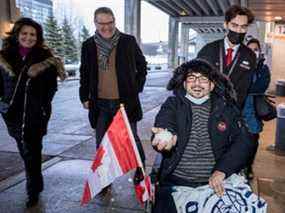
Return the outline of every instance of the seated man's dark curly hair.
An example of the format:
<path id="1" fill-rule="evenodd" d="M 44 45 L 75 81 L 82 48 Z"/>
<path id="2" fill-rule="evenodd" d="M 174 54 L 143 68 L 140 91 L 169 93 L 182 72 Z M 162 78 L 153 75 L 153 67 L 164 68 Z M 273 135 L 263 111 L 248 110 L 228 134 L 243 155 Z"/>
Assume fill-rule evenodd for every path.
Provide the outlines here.
<path id="1" fill-rule="evenodd" d="M 169 90 L 175 90 L 182 89 L 183 87 L 183 83 L 186 79 L 189 74 L 192 73 L 200 73 L 204 76 L 206 77 L 215 84 L 215 87 L 214 92 L 222 96 L 227 99 L 234 100 L 236 99 L 236 95 L 235 93 L 232 85 L 225 75 L 217 71 L 214 66 L 213 66 L 208 62 L 206 60 L 197 58 L 190 61 L 184 63 L 178 67 L 173 71 L 173 76 L 168 83 L 167 88 Z"/>

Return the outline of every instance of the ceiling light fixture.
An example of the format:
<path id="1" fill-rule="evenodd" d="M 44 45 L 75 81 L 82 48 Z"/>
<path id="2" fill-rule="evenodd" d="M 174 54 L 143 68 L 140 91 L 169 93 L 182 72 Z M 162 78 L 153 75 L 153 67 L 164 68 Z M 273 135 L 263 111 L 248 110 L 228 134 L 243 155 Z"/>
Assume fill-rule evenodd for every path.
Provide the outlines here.
<path id="1" fill-rule="evenodd" d="M 283 19 L 282 18 L 281 16 L 280 16 L 275 16 L 274 19 L 278 21 Z"/>

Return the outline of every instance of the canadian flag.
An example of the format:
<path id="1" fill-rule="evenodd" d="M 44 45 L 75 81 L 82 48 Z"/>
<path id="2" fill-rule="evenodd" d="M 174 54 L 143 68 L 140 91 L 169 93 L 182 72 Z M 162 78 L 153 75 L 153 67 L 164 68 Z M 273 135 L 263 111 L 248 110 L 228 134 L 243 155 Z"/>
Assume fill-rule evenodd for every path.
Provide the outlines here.
<path id="1" fill-rule="evenodd" d="M 153 200 L 153 190 L 151 184 L 150 177 L 147 175 L 148 176 L 144 175 L 143 174 L 143 178 L 137 183 L 135 183 L 135 190 L 137 199 L 140 203 L 142 205 L 148 200 Z"/>
<path id="2" fill-rule="evenodd" d="M 145 182 L 145 174 L 143 170 L 143 166 L 136 144 L 134 137 L 132 133 L 124 107 L 120 107 L 107 131 L 104 136 L 100 145 L 96 152 L 94 160 L 91 167 L 90 172 L 86 181 L 83 194 L 81 201 L 81 205 L 88 203 L 91 199 L 95 197 L 101 190 L 112 183 L 116 178 L 121 176 L 125 174 L 131 170 L 138 168 L 142 169 L 143 174 L 143 178 L 142 182 Z M 136 190 L 137 198 L 141 198 L 140 202 L 144 202 L 150 198 L 150 189 L 147 190 L 148 184 L 141 184 L 141 190 Z M 138 193 L 143 193 L 139 196 Z"/>

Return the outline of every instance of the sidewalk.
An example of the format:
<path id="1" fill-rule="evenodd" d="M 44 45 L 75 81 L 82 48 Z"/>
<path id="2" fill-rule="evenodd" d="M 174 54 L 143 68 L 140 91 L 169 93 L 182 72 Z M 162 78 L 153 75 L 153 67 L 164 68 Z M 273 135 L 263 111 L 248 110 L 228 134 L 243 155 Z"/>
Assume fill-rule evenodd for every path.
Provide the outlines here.
<path id="1" fill-rule="evenodd" d="M 90 135 L 89 139 L 85 140 L 83 138 L 80 143 L 65 151 L 45 163 L 43 172 L 45 183 L 45 189 L 41 196 L 41 200 L 40 205 L 35 208 L 30 212 L 61 212 L 69 212 L 73 213 L 84 212 L 116 212 L 120 213 L 137 212 L 144 212 L 136 200 L 132 182 L 131 182 L 133 174 L 120 178 L 112 185 L 112 192 L 104 198 L 98 197 L 88 204 L 87 206 L 81 207 L 80 202 L 81 197 L 85 180 L 87 176 L 87 172 L 91 165 L 95 148 L 94 137 Z M 25 192 L 25 177 L 23 172 L 15 177 L 11 177 L 7 180 L 0 183 L 0 189 L 6 186 L 6 189 L 0 191 L 0 212 L 11 213 L 23 212 L 26 197 Z M 148 172 L 154 158 L 154 154 L 147 140 L 143 140 L 143 145 L 148 157 L 147 163 L 146 163 Z M 153 123 L 147 115 L 139 126 L 141 135 L 142 131 L 147 129 Z M 46 154 L 54 151 L 52 148 L 46 147 Z M 146 114 L 155 114 L 158 108 L 156 108 Z"/>
<path id="2" fill-rule="evenodd" d="M 277 152 L 268 151 L 268 146 L 269 146 L 275 143 L 276 120 L 265 123 L 264 129 L 261 135 L 260 143 L 258 151 L 254 165 L 254 169 L 256 177 L 254 180 L 254 188 L 257 193 L 257 179 L 259 179 L 261 196 L 266 199 L 269 204 L 269 213 L 285 213 L 285 153 L 281 154 Z M 285 103 L 285 97 L 278 97 L 276 101 L 278 105 L 280 102 Z M 276 190 L 282 191 L 281 196 Z M 278 183 L 279 179 L 282 182 Z"/>
<path id="3" fill-rule="evenodd" d="M 55 105 L 53 115 L 49 128 L 49 133 L 44 140 L 44 153 L 46 160 L 43 165 L 43 172 L 45 183 L 45 189 L 41 195 L 40 205 L 30 210 L 25 210 L 25 176 L 23 172 L 19 173 L 23 168 L 14 143 L 12 139 L 8 137 L 0 118 L 0 178 L 3 170 L 15 172 L 14 166 L 18 167 L 17 171 L 14 175 L 10 174 L 8 178 L 0 180 L 0 213 L 38 212 L 53 213 L 61 213 L 65 212 L 76 213 L 101 212 L 126 213 L 143 212 L 143 210 L 135 199 L 133 185 L 131 181 L 132 174 L 120 178 L 113 184 L 111 193 L 104 197 L 97 196 L 92 202 L 85 206 L 80 206 L 80 201 L 87 172 L 94 156 L 95 144 L 94 134 L 87 120 L 87 112 L 83 109 L 75 96 L 69 94 L 76 94 L 76 82 L 69 82 L 66 86 L 65 90 L 59 90 L 54 102 Z M 261 142 L 254 168 L 256 176 L 262 179 L 260 190 L 261 194 L 269 203 L 269 213 L 284 213 L 285 205 L 282 205 L 278 197 L 273 198 L 274 193 L 272 190 L 272 180 L 277 177 L 281 177 L 285 178 L 285 157 L 277 155 L 266 150 L 267 146 L 274 143 L 275 131 L 275 121 L 266 123 L 261 139 Z M 141 137 L 147 158 L 147 171 L 150 170 L 155 154 L 151 147 L 149 140 L 150 136 L 150 129 L 153 124 L 154 117 L 158 111 L 161 104 L 169 93 L 163 87 L 146 87 L 142 98 L 144 114 L 144 118 L 138 125 L 139 134 Z M 278 98 L 278 102 L 285 102 L 285 98 Z M 254 181 L 254 188 L 257 190 L 256 178 Z"/>
<path id="4" fill-rule="evenodd" d="M 112 186 L 112 193 L 104 198 L 99 197 L 93 200 L 88 206 L 80 207 L 80 201 L 87 172 L 94 158 L 95 144 L 94 132 L 90 127 L 87 117 L 87 111 L 83 109 L 78 98 L 78 81 L 68 81 L 60 85 L 53 104 L 53 112 L 49 127 L 48 134 L 44 139 L 43 147 L 43 152 L 45 160 L 43 164 L 43 172 L 45 184 L 45 189 L 41 195 L 40 205 L 26 212 L 75 212 L 142 212 L 143 210 L 136 200 L 132 182 L 132 174 L 118 179 Z M 26 198 L 25 187 L 25 175 L 23 171 L 23 164 L 18 154 L 15 142 L 7 134 L 6 128 L 1 117 L 0 117 L 0 213 L 17 213 L 25 211 L 25 202 Z M 160 105 L 168 95 L 164 85 L 157 83 L 153 85 L 151 80 L 141 96 L 144 114 L 144 118 L 138 125 L 138 131 L 148 158 L 146 163 L 148 171 L 154 158 L 154 152 L 149 143 L 150 133 L 150 129 L 153 124 L 153 119 L 158 110 Z M 160 82 L 166 84 L 166 80 Z"/>

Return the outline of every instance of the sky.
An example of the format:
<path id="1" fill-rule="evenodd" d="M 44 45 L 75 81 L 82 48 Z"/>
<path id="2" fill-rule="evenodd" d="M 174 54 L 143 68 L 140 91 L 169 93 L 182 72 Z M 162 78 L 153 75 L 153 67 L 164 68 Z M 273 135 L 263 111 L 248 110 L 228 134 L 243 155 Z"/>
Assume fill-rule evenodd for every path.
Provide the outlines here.
<path id="1" fill-rule="evenodd" d="M 116 19 L 116 24 L 119 30 L 123 32 L 124 30 L 124 0 L 53 0 L 54 4 L 54 11 L 56 17 L 67 15 L 72 16 L 71 20 L 79 27 L 83 24 L 88 28 L 91 34 L 95 31 L 95 27 L 93 21 L 93 15 L 95 10 L 99 7 L 105 6 L 110 7 L 113 11 L 115 15 Z M 145 1 L 141 1 L 141 38 L 143 43 L 164 41 L 168 41 L 168 20 L 169 16 L 165 13 L 156 8 Z"/>

